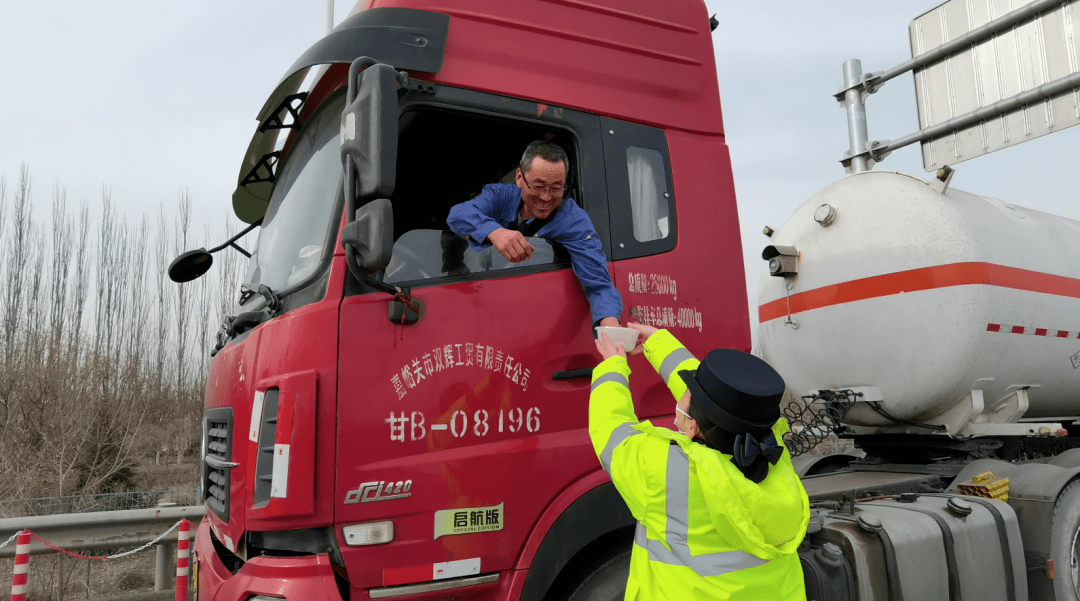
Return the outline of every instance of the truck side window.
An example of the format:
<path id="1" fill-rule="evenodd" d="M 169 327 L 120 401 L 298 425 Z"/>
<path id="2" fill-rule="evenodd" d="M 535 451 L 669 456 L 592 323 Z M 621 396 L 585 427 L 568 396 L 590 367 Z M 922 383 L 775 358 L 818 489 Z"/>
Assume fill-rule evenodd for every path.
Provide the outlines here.
<path id="1" fill-rule="evenodd" d="M 677 236 L 674 190 L 668 156 L 666 137 L 663 130 L 639 124 L 601 117 L 608 194 L 611 242 L 610 252 L 613 259 L 618 260 L 652 255 L 670 251 L 675 247 Z"/>
<path id="2" fill-rule="evenodd" d="M 670 232 L 668 220 L 668 204 L 664 196 L 668 191 L 662 156 L 657 151 L 630 146 L 626 151 L 627 165 L 629 177 L 634 236 L 637 241 L 644 242 L 666 238 Z"/>
<path id="3" fill-rule="evenodd" d="M 519 263 L 510 263 L 490 245 L 479 251 L 473 250 L 466 240 L 451 231 L 441 230 L 418 229 L 406 232 L 395 241 L 392 258 L 385 271 L 384 281 L 390 283 L 413 282 L 435 278 L 468 276 L 476 274 L 498 275 L 500 270 L 559 264 L 569 265 L 569 256 L 561 246 L 540 238 L 529 240 L 535 249 L 532 258 Z"/>
<path id="4" fill-rule="evenodd" d="M 447 280 L 474 279 L 520 274 L 524 270 L 544 271 L 569 268 L 569 254 L 560 246 L 539 238 L 529 240 L 536 249 L 530 261 L 509 264 L 491 245 L 477 251 L 464 239 L 448 229 L 446 221 L 450 208 L 477 196 L 485 185 L 495 183 L 512 184 L 522 152 L 530 141 L 547 139 L 559 144 L 568 154 L 571 166 L 566 195 L 584 207 L 580 195 L 580 152 L 574 135 L 569 129 L 551 124 L 444 106 L 422 104 L 404 108 L 400 122 L 396 188 L 391 198 L 394 214 L 395 241 L 392 258 L 383 275 L 384 282 L 417 286 L 440 284 Z"/>

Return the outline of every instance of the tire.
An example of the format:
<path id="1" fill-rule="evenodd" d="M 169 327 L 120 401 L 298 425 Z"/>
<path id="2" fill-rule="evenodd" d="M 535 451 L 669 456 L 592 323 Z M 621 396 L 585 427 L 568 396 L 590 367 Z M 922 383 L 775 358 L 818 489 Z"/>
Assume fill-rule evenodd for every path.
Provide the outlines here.
<path id="1" fill-rule="evenodd" d="M 1055 575 L 1053 583 L 1056 601 L 1080 601 L 1080 480 L 1076 480 L 1067 485 L 1059 496 L 1055 505 L 1052 522 L 1050 550 L 1050 558 L 1053 562 Z"/>
<path id="2" fill-rule="evenodd" d="M 631 547 L 628 546 L 608 555 L 603 559 L 572 589 L 565 601 L 620 601 L 624 598 L 630 567 Z"/>

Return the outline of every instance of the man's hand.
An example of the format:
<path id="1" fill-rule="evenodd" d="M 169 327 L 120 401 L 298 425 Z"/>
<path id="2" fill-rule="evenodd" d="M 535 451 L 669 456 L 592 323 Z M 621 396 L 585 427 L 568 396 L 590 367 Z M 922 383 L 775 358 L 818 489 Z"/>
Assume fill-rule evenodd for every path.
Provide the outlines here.
<path id="1" fill-rule="evenodd" d="M 642 353 L 644 344 L 646 340 L 659 330 L 656 328 L 651 326 L 635 323 L 627 323 L 625 327 L 633 329 L 639 332 L 640 343 L 632 350 L 630 354 L 634 355 Z"/>
<path id="2" fill-rule="evenodd" d="M 613 345 L 609 338 L 606 334 L 602 333 L 600 335 L 600 339 L 595 340 L 596 346 L 598 351 L 602 356 L 604 360 L 617 355 L 626 358 L 626 352 L 621 343 L 617 345 Z"/>
<path id="3" fill-rule="evenodd" d="M 617 317 L 604 317 L 597 325 L 601 327 L 621 327 L 621 323 L 619 321 Z"/>
<path id="4" fill-rule="evenodd" d="M 525 237 L 519 232 L 510 230 L 503 228 L 499 228 L 492 231 L 487 238 L 501 255 L 509 261 L 515 263 L 530 259 L 535 248 L 526 241 Z"/>

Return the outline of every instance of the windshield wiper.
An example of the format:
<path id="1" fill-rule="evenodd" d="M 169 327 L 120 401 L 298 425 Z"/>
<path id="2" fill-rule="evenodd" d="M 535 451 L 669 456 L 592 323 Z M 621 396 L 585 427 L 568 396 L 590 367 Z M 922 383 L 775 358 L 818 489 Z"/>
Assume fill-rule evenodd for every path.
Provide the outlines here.
<path id="1" fill-rule="evenodd" d="M 265 300 L 265 305 L 254 310 L 256 312 L 266 309 L 269 317 L 273 317 L 280 314 L 283 307 L 283 303 L 280 295 L 276 293 L 268 286 L 259 284 L 258 288 L 253 288 L 247 284 L 241 284 L 241 295 L 239 301 L 241 307 L 256 294 L 261 295 Z"/>
<path id="2" fill-rule="evenodd" d="M 261 295 L 265 300 L 265 305 L 254 310 L 242 312 L 235 316 L 226 316 L 217 335 L 215 346 L 211 352 L 211 356 L 215 355 L 233 338 L 280 314 L 283 308 L 282 298 L 270 288 L 264 285 L 259 285 L 257 289 L 245 284 L 241 284 L 241 294 L 238 305 L 242 306 L 255 295 Z"/>

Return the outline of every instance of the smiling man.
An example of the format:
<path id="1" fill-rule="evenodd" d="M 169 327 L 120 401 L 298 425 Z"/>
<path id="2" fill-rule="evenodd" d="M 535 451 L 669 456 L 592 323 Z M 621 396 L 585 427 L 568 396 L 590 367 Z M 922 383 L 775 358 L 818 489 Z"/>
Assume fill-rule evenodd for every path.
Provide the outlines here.
<path id="1" fill-rule="evenodd" d="M 590 304 L 593 325 L 618 326 L 622 307 L 621 297 L 611 282 L 607 268 L 607 260 L 593 225 L 587 213 L 570 198 L 565 197 L 569 161 L 564 150 L 556 144 L 537 140 L 527 146 L 516 171 L 514 184 L 487 184 L 478 197 L 452 207 L 447 220 L 450 229 L 469 240 L 475 250 L 479 250 L 489 243 L 510 262 L 520 262 L 530 258 L 534 249 L 526 237 L 535 235 L 562 244 L 570 254 L 572 268 Z"/>

